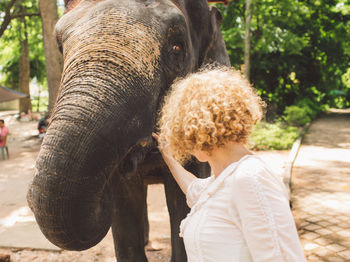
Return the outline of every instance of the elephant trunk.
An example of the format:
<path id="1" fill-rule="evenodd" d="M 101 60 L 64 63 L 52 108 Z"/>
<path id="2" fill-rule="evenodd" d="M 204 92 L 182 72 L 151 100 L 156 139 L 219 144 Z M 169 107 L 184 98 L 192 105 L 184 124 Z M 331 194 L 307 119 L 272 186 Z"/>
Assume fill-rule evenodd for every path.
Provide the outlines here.
<path id="1" fill-rule="evenodd" d="M 42 231 L 49 240 L 56 245 L 65 249 L 80 250 L 96 245 L 105 235 L 110 227 L 112 216 L 112 200 L 109 193 L 109 181 L 115 164 L 120 158 L 119 156 L 126 153 L 127 145 L 120 142 L 114 147 L 110 146 L 119 135 L 112 136 L 105 131 L 110 128 L 110 122 L 114 120 L 98 115 L 93 110 L 98 103 L 92 103 L 89 97 L 81 95 L 79 102 L 72 96 L 57 104 L 56 110 L 40 151 L 36 165 L 36 174 L 30 191 L 31 205 L 37 221 Z M 117 127 L 119 123 L 113 122 Z"/>
<path id="2" fill-rule="evenodd" d="M 36 163 L 36 174 L 29 193 L 29 200 L 37 221 L 44 235 L 54 244 L 64 249 L 75 250 L 81 250 L 89 248 L 95 245 L 105 236 L 111 224 L 113 213 L 112 177 L 116 172 L 118 165 L 132 148 L 142 140 L 151 134 L 155 119 L 155 98 L 146 92 L 140 92 L 136 95 L 132 93 L 122 92 L 132 87 L 137 88 L 141 87 L 141 80 L 130 76 L 128 81 L 113 81 L 88 78 L 93 73 L 84 71 L 80 74 L 76 72 L 75 76 L 63 80 L 64 88 L 59 97 Z M 98 70 L 95 65 L 94 71 Z"/>
<path id="3" fill-rule="evenodd" d="M 30 202 L 38 224 L 46 237 L 54 244 L 64 249 L 77 250 L 82 250 L 96 245 L 105 235 L 110 227 L 112 216 L 112 206 L 110 197 L 108 193 L 108 170 L 97 170 L 98 165 L 92 161 L 96 154 L 91 154 L 91 156 L 81 155 L 86 146 L 74 143 L 74 137 L 63 134 L 59 134 L 60 130 L 53 136 L 52 126 L 43 144 L 36 165 L 36 174 L 29 193 Z M 70 133 L 79 133 L 78 128 L 73 126 Z M 68 124 L 61 123 L 66 127 Z M 61 146 L 56 147 L 57 143 Z"/>

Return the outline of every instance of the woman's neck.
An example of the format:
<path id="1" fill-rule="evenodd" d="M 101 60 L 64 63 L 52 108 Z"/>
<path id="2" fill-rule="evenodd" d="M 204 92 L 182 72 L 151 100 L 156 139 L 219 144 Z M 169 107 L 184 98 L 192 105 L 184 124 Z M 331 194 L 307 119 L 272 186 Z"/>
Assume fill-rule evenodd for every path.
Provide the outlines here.
<path id="1" fill-rule="evenodd" d="M 208 156 L 208 161 L 211 168 L 214 176 L 217 177 L 226 167 L 232 163 L 240 160 L 243 156 L 252 154 L 243 144 L 231 143 L 229 143 L 222 147 L 216 148 L 211 152 L 210 156 Z"/>

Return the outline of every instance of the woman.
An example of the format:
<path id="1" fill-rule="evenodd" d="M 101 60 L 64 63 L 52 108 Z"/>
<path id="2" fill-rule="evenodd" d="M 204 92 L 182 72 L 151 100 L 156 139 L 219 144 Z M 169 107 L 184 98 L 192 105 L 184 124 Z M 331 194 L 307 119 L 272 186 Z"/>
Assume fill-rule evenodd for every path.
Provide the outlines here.
<path id="1" fill-rule="evenodd" d="M 189 262 L 225 262 L 236 261 L 240 262 L 255 261 L 277 262 L 290 261 L 305 261 L 283 183 L 260 158 L 251 153 L 245 146 L 254 124 L 262 117 L 262 102 L 253 89 L 240 73 L 226 67 L 208 68 L 176 82 L 166 98 L 159 123 L 160 127 L 160 134 L 152 134 L 158 142 L 161 153 L 173 176 L 186 196 L 191 211 L 181 224 L 179 235 L 183 237 Z M 184 169 L 181 164 L 193 156 L 202 162 L 209 162 L 213 174 L 207 179 L 200 179 Z"/>

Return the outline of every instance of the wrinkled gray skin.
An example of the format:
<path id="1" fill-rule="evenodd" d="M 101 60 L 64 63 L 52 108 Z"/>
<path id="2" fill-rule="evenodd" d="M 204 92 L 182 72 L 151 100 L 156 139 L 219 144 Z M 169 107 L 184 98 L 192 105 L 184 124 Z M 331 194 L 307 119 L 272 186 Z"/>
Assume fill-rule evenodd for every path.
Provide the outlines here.
<path id="1" fill-rule="evenodd" d="M 34 212 L 37 221 L 42 231 L 51 242 L 64 249 L 81 250 L 89 248 L 100 242 L 112 226 L 117 262 L 147 261 L 144 250 L 145 237 L 147 231 L 145 199 L 146 193 L 144 184 L 159 182 L 165 183 L 166 196 L 171 220 L 172 244 L 172 261 L 183 262 L 187 260 L 182 240 L 178 236 L 180 222 L 188 212 L 184 196 L 171 176 L 151 138 L 151 133 L 155 128 L 157 115 L 162 99 L 175 78 L 194 71 L 206 62 L 215 61 L 228 65 L 229 61 L 219 28 L 221 17 L 216 8 L 209 9 L 206 0 L 83 0 L 79 2 L 66 1 L 67 12 L 59 21 L 56 27 L 56 35 L 64 56 L 64 67 L 59 94 L 36 164 L 36 174 L 28 194 L 28 201 Z M 186 167 L 202 178 L 209 175 L 209 168 L 194 161 Z"/>

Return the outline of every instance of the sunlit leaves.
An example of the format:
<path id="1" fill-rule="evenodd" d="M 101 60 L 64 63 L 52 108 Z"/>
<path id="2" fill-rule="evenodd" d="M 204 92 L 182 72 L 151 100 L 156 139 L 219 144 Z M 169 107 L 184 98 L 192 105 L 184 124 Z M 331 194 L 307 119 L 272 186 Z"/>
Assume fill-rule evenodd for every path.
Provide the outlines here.
<path id="1" fill-rule="evenodd" d="M 333 101 L 346 101 L 342 106 L 350 105 L 350 91 L 346 89 L 341 77 L 350 66 L 350 2 L 345 0 L 319 0 L 309 1 L 287 0 L 255 0 L 253 18 L 251 22 L 251 76 L 252 82 L 269 104 L 277 104 L 280 111 L 286 106 L 296 103 L 301 99 L 307 97 L 320 103 L 339 106 L 339 102 Z M 219 6 L 223 14 L 222 30 L 232 64 L 236 67 L 240 67 L 243 63 L 244 50 L 245 8 L 245 0 L 235 0 L 227 8 Z M 292 72 L 296 75 L 296 80 L 290 77 Z M 345 99 L 337 99 L 337 95 L 342 95 Z M 339 90 L 342 92 L 335 92 L 331 90 Z"/>
<path id="2" fill-rule="evenodd" d="M 20 48 L 20 42 L 24 37 L 24 33 L 25 27 L 21 19 L 17 18 L 11 20 L 10 24 L 0 39 L 0 60 L 1 84 L 9 87 L 16 88 L 18 84 Z M 28 36 L 30 61 L 30 75 L 31 79 L 36 78 L 40 84 L 46 84 L 45 60 L 44 56 L 41 27 L 41 20 L 39 16 L 27 16 L 25 19 Z M 14 14 L 22 13 L 31 14 L 39 12 L 37 4 L 37 0 L 20 1 L 20 6 L 16 6 L 16 12 L 11 12 Z M 6 6 L 8 1 L 0 0 L 0 6 Z"/>

